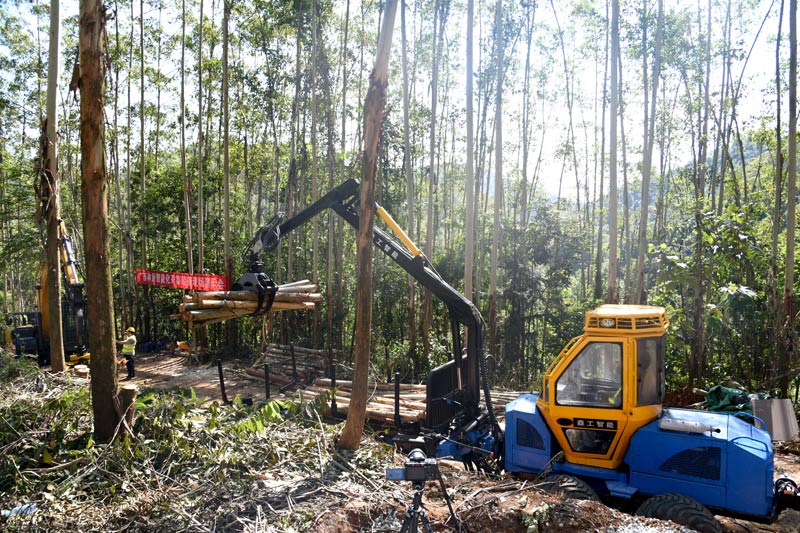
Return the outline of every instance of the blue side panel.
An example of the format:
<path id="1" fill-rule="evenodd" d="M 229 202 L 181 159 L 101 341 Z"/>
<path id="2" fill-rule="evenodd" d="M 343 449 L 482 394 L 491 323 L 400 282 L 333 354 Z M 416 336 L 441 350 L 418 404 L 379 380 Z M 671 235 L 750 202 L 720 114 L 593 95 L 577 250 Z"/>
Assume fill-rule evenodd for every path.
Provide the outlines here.
<path id="1" fill-rule="evenodd" d="M 539 397 L 539 393 L 528 393 L 523 395 L 506 405 L 505 469 L 509 472 L 522 472 L 538 474 L 547 464 L 551 458 L 559 449 L 552 436 L 543 418 L 537 409 L 536 401 Z"/>
<path id="2" fill-rule="evenodd" d="M 773 500 L 772 477 L 772 446 L 767 433 L 731 415 L 683 409 L 664 409 L 661 418 L 671 418 L 710 429 L 702 433 L 659 429 L 658 419 L 643 427 L 633 436 L 625 461 L 630 466 L 630 484 L 646 495 L 674 492 L 689 496 L 706 505 L 743 513 L 765 517 L 771 514 Z"/>
<path id="3" fill-rule="evenodd" d="M 728 507 L 739 512 L 765 517 L 773 515 L 775 507 L 773 453 L 770 438 L 767 433 L 747 424 L 731 415 L 731 423 L 743 424 L 761 433 L 752 437 L 743 435 L 732 439 L 729 445 L 728 464 L 729 479 L 728 494 Z"/>

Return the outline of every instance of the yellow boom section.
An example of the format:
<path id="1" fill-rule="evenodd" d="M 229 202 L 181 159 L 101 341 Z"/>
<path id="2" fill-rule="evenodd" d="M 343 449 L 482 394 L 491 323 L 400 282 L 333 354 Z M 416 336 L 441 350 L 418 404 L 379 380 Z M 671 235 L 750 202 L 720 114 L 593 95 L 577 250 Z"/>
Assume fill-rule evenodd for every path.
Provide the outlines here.
<path id="1" fill-rule="evenodd" d="M 389 227 L 395 235 L 399 238 L 412 254 L 414 257 L 419 256 L 422 252 L 414 243 L 386 210 L 382 206 L 377 206 L 377 213 Z"/>

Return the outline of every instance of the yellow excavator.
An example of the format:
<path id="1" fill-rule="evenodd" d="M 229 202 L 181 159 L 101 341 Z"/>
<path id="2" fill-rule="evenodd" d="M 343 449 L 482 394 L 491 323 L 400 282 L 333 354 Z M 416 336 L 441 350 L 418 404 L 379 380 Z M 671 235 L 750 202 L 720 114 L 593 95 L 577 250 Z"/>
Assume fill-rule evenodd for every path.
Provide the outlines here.
<path id="1" fill-rule="evenodd" d="M 61 297 L 63 342 L 67 365 L 72 365 L 89 359 L 90 355 L 85 348 L 87 336 L 87 311 L 84 293 L 84 284 L 79 273 L 72 240 L 67 231 L 65 224 L 62 220 L 59 225 L 59 257 L 61 266 L 63 291 Z M 46 258 L 41 269 L 40 282 L 37 286 L 39 303 L 39 312 L 25 314 L 31 315 L 32 320 L 25 324 L 25 332 L 19 327 L 14 329 L 15 348 L 18 355 L 25 353 L 33 355 L 34 349 L 39 365 L 50 364 L 50 326 L 48 274 L 48 265 Z M 30 325 L 34 326 L 31 336 Z"/>

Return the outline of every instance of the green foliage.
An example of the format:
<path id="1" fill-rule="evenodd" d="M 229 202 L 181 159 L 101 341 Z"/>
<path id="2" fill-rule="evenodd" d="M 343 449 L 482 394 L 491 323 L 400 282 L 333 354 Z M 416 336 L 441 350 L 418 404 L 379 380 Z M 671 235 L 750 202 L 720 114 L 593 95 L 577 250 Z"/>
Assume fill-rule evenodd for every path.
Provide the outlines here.
<path id="1" fill-rule="evenodd" d="M 377 477 L 370 471 L 391 460 L 392 448 L 370 444 L 349 458 L 340 457 L 333 447 L 335 428 L 319 423 L 331 400 L 325 393 L 310 401 L 298 398 L 248 406 L 237 399 L 228 407 L 200 400 L 190 388 L 167 391 L 142 390 L 136 401 L 132 438 L 118 438 L 110 445 L 93 445 L 89 392 L 87 385 L 65 381 L 62 376 L 39 373 L 37 367 L 0 357 L 0 444 L 0 508 L 11 508 L 21 502 L 36 502 L 40 510 L 30 518 L 22 516 L 6 526 L 20 527 L 25 520 L 35 520 L 38 525 L 49 524 L 48 531 L 118 529 L 135 517 L 147 516 L 149 527 L 162 531 L 188 513 L 205 523 L 243 510 L 229 507 L 228 495 L 269 498 L 274 507 L 281 507 L 272 498 L 283 498 L 283 483 L 319 483 L 323 477 L 330 482 L 353 475 Z M 305 521 L 303 516 L 270 519 L 296 525 Z M 278 487 L 264 480 L 281 480 Z M 322 462 L 329 466 L 320 471 Z"/>
<path id="2" fill-rule="evenodd" d="M 762 201 L 752 201 L 745 209 L 730 205 L 721 215 L 711 212 L 704 213 L 701 237 L 705 252 L 701 258 L 705 280 L 703 284 L 705 304 L 702 318 L 709 356 L 707 380 L 711 385 L 731 377 L 752 387 L 765 379 L 770 368 L 767 364 L 771 348 L 765 330 L 769 323 L 768 299 L 766 274 L 769 270 L 769 227 L 753 222 L 763 220 L 768 216 L 764 211 L 769 205 Z M 667 307 L 671 323 L 667 356 L 668 371 L 667 377 L 671 387 L 685 386 L 688 376 L 686 372 L 693 332 L 692 304 L 696 258 L 694 253 L 696 234 L 683 229 L 682 239 L 675 244 L 662 243 L 649 249 L 654 259 L 656 284 L 651 294 L 651 302 Z"/>
<path id="3" fill-rule="evenodd" d="M 780 236 L 773 266 L 771 243 L 776 145 L 774 112 L 752 121 L 741 113 L 746 92 L 764 99 L 753 82 L 726 88 L 711 87 L 714 113 L 707 132 L 700 128 L 707 57 L 712 71 L 726 60 L 733 76 L 744 69 L 747 41 L 763 16 L 752 1 L 733 3 L 735 43 L 715 33 L 707 53 L 706 21 L 725 28 L 724 9 L 666 4 L 662 66 L 656 121 L 658 163 L 651 188 L 646 279 L 648 302 L 667 306 L 672 321 L 668 357 L 670 387 L 686 384 L 691 342 L 703 335 L 709 357 L 706 378 L 765 379 L 773 356 L 767 344 L 775 308 L 766 273 L 774 269 L 773 286 L 781 285 L 785 244 Z M 567 339 L 580 332 L 584 310 L 599 303 L 589 297 L 593 279 L 607 276 L 608 197 L 600 199 L 600 180 L 607 177 L 608 146 L 600 137 L 606 50 L 607 12 L 595 3 L 577 0 L 553 6 L 560 26 L 533 1 L 507 6 L 503 13 L 506 67 L 504 93 L 504 189 L 496 344 L 496 383 L 529 387 Z M 112 262 L 115 295 L 135 287 L 130 266 L 186 272 L 188 231 L 204 221 L 206 272 L 225 272 L 223 210 L 221 3 L 205 2 L 203 50 L 199 50 L 199 4 L 187 2 L 185 72 L 186 177 L 180 151 L 181 6 L 146 2 L 143 16 L 121 5 L 108 20 L 109 67 L 106 105 Z M 255 230 L 278 210 L 297 212 L 312 201 L 312 153 L 317 152 L 317 194 L 361 172 L 362 106 L 383 4 L 365 3 L 347 13 L 335 2 L 259 0 L 230 6 L 230 207 L 234 278 L 243 270 L 238 257 Z M 399 31 L 395 38 L 376 189 L 379 201 L 421 245 L 427 241 L 427 207 L 433 206 L 434 247 L 430 259 L 446 281 L 461 291 L 464 273 L 466 144 L 462 78 L 463 4 L 425 2 L 408 5 L 409 128 L 414 214 L 406 203 Z M 34 308 L 43 236 L 35 221 L 34 169 L 46 66 L 47 6 L 13 2 L 0 12 L 0 265 L 8 287 L 3 302 L 15 311 Z M 405 273 L 378 252 L 374 255 L 373 370 L 382 375 L 394 368 L 414 380 L 449 356 L 449 318 L 442 303 L 434 300 L 429 338 L 410 345 Z M 329 333 L 346 372 L 354 325 L 355 259 L 353 230 L 335 221 L 333 259 L 326 258 L 328 217 L 324 213 L 317 218 L 320 290 L 334 294 L 333 324 L 327 325 L 325 302 L 317 320 L 309 313 L 275 317 L 275 337 L 322 346 Z M 475 258 L 475 299 L 483 315 L 488 316 L 492 207 L 495 69 L 492 3 L 478 3 L 476 16 L 488 30 L 476 35 L 475 157 L 478 205 Z M 80 123 L 76 98 L 68 96 L 59 105 L 62 214 L 76 240 L 80 260 Z M 176 312 L 182 292 L 160 288 L 116 301 L 116 316 L 135 320 L 144 340 L 188 338 L 187 326 L 168 317 Z M 626 271 L 635 265 L 641 186 L 639 141 L 634 138 L 619 162 L 630 212 L 620 227 L 619 275 L 623 301 L 634 283 Z M 622 3 L 620 24 L 623 65 L 652 65 L 657 10 L 653 5 Z M 265 270 L 280 282 L 313 277 L 313 223 L 294 230 L 291 244 L 264 256 Z M 439 76 L 434 168 L 430 170 L 431 82 L 435 50 L 434 9 L 438 4 L 447 15 Z M 630 131 L 639 132 L 638 104 L 647 93 L 643 75 L 624 68 L 621 83 Z M 62 97 L 76 58 L 77 14 L 64 12 L 61 77 Z M 238 321 L 241 358 L 258 349 L 260 322 L 247 319 Z M 694 331 L 694 272 L 702 274 L 702 331 Z M 229 357 L 222 325 L 209 328 L 209 352 Z M 527 180 L 529 220 L 519 225 L 523 174 Z M 601 223 L 604 261 L 597 274 L 594 259 Z M 312 9 L 316 9 L 318 50 L 312 58 Z M 528 127 L 527 168 L 522 169 L 522 128 Z M 316 100 L 316 151 L 311 145 L 312 101 Z M 144 51 L 144 102 L 140 99 L 140 51 Z M 418 289 L 414 306 L 418 333 L 423 297 Z M 525 49 L 532 48 L 529 79 L 524 79 Z M 701 143 L 707 143 L 706 161 L 686 160 L 698 156 Z M 190 199 L 188 221 L 184 201 L 185 179 Z M 334 287 L 327 287 L 326 271 L 334 272 Z M 419 357 L 424 346 L 431 347 L 428 360 Z M 552 189 L 558 181 L 560 206 Z M 694 257 L 698 237 L 703 253 Z M 195 232 L 194 266 L 199 259 Z M 206 211 L 197 213 L 200 195 Z"/>

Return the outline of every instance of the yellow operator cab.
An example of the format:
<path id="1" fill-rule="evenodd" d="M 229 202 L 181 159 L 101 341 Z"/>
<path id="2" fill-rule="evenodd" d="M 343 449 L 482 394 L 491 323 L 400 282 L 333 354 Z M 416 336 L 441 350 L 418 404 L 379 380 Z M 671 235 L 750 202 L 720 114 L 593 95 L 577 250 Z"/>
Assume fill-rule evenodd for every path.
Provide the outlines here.
<path id="1" fill-rule="evenodd" d="M 629 446 L 632 435 L 640 428 L 657 418 L 661 412 L 664 393 L 664 339 L 669 323 L 663 307 L 623 305 L 603 305 L 587 313 L 583 335 L 572 339 L 550 365 L 543 379 L 543 388 L 537 404 L 563 451 L 566 460 L 572 463 L 614 469 L 619 467 Z"/>

